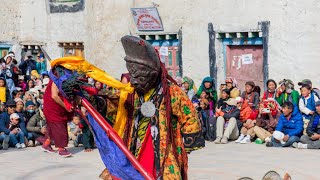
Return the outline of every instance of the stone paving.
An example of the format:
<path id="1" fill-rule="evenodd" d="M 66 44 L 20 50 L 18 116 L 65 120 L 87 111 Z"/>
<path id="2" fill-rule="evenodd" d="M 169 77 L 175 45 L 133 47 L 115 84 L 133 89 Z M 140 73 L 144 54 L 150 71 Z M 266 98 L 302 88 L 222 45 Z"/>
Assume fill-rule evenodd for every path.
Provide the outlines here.
<path id="1" fill-rule="evenodd" d="M 293 180 L 313 180 L 320 179 L 320 167 L 317 163 L 320 161 L 319 151 L 315 150 L 300 150 L 292 148 L 267 148 L 263 145 L 257 145 L 253 143 L 245 145 L 237 144 L 232 142 L 226 145 L 217 145 L 213 143 L 207 143 L 206 148 L 191 153 L 189 157 L 189 179 L 194 180 L 210 179 L 221 180 L 235 180 L 244 176 L 248 176 L 256 180 L 260 180 L 267 171 L 272 170 L 277 170 L 282 176 L 286 171 L 291 175 Z M 68 149 L 75 155 L 70 158 L 62 158 L 55 154 L 50 154 L 42 152 L 39 146 L 35 148 L 28 148 L 20 150 L 12 149 L 5 151 L 0 149 L 0 160 L 1 164 L 0 173 L 0 180 L 7 180 L 70 180 L 74 179 L 85 180 L 98 179 L 98 176 L 104 168 L 97 149 L 90 153 L 85 153 L 81 147 L 77 148 L 72 147 Z"/>

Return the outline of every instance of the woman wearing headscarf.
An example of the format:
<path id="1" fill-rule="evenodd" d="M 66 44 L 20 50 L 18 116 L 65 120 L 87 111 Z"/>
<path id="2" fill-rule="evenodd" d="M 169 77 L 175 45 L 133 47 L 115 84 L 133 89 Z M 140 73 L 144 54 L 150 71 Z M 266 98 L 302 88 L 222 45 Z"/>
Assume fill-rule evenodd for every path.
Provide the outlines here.
<path id="1" fill-rule="evenodd" d="M 240 96 L 240 91 L 237 87 L 237 83 L 236 79 L 232 77 L 227 77 L 225 81 L 227 86 L 227 90 L 228 88 L 230 92 L 230 98 L 235 98 Z"/>
<path id="2" fill-rule="evenodd" d="M 185 92 L 188 96 L 190 100 L 191 100 L 194 95 L 195 95 L 196 89 L 194 83 L 194 81 L 190 78 L 186 76 L 184 77 L 183 78 L 183 87 Z"/>

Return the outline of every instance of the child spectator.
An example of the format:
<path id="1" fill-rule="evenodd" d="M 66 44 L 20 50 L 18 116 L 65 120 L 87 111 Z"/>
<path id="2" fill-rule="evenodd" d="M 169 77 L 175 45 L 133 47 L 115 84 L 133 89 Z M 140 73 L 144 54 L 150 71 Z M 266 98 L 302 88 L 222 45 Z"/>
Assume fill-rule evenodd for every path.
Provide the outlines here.
<path id="1" fill-rule="evenodd" d="M 81 132 L 81 129 L 79 127 L 80 121 L 80 117 L 78 115 L 74 115 L 71 122 L 69 123 L 68 124 L 68 130 L 69 140 L 71 140 L 76 144 L 75 142 L 79 141 L 78 138 L 80 137 L 78 136 Z"/>
<path id="2" fill-rule="evenodd" d="M 7 87 L 6 86 L 6 80 L 2 78 L 0 78 L 0 102 L 4 103 L 8 100 L 10 99 L 10 93 Z"/>
<path id="3" fill-rule="evenodd" d="M 17 86 L 23 90 L 25 93 L 27 86 L 27 85 L 24 80 L 24 76 L 23 75 L 19 75 L 18 78 L 18 85 Z"/>
<path id="4" fill-rule="evenodd" d="M 87 123 L 82 118 L 81 123 L 80 125 L 79 125 L 82 130 L 82 134 L 79 134 L 79 139 L 78 137 L 74 143 L 75 147 L 77 147 L 79 143 L 81 143 L 83 144 L 85 149 L 84 152 L 92 152 L 94 145 L 94 138 L 92 132 L 91 132 L 89 127 Z"/>
<path id="5" fill-rule="evenodd" d="M 196 110 L 200 110 L 201 117 L 200 118 L 202 121 L 203 127 L 203 131 L 205 140 L 212 141 L 214 141 L 216 138 L 216 121 L 214 117 L 210 114 L 209 101 L 206 99 L 201 99 L 200 102 L 200 108 Z"/>
<path id="6" fill-rule="evenodd" d="M 228 90 L 229 88 L 230 94 L 230 98 L 235 98 L 239 96 L 240 96 L 240 91 L 237 87 L 237 83 L 236 79 L 232 77 L 228 77 L 225 81 L 227 88 Z"/>
<path id="7" fill-rule="evenodd" d="M 264 92 L 262 100 L 267 100 L 265 99 L 271 98 L 276 99 L 276 92 L 277 86 L 276 82 L 272 79 L 269 79 L 266 84 L 267 88 L 268 89 Z"/>
<path id="8" fill-rule="evenodd" d="M 320 99 L 315 95 L 316 94 L 311 92 L 311 86 L 307 85 L 303 85 L 301 88 L 301 97 L 299 101 L 299 108 L 301 112 L 303 117 L 304 127 L 304 134 L 306 134 L 306 129 L 309 121 L 312 117 L 312 116 L 315 112 L 316 109 L 315 104 Z"/>

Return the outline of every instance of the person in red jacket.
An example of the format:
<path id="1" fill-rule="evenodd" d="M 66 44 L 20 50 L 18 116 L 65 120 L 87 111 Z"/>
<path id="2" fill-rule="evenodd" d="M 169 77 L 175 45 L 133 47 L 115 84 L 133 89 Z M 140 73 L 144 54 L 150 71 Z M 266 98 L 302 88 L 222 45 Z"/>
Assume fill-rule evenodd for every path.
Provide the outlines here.
<path id="1" fill-rule="evenodd" d="M 68 137 L 67 124 L 68 118 L 72 109 L 67 107 L 64 103 L 63 98 L 56 84 L 51 80 L 48 85 L 44 94 L 44 107 L 43 111 L 46 118 L 48 137 L 44 144 L 42 145 L 42 149 L 46 152 L 53 153 L 55 152 L 52 148 L 50 143 L 52 138 L 55 143 L 55 145 L 58 149 L 59 156 L 66 157 L 72 156 L 72 154 L 64 148 L 68 146 Z"/>

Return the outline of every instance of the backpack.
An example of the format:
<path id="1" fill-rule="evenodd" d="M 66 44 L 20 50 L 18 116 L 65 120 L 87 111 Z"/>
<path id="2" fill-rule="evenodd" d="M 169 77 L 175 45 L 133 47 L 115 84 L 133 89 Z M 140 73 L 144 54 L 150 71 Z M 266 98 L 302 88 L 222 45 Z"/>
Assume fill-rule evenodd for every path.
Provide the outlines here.
<path id="1" fill-rule="evenodd" d="M 320 90 L 316 88 L 313 88 L 312 90 L 312 94 L 313 92 L 315 96 L 316 95 L 318 98 L 319 100 L 320 98 Z"/>

